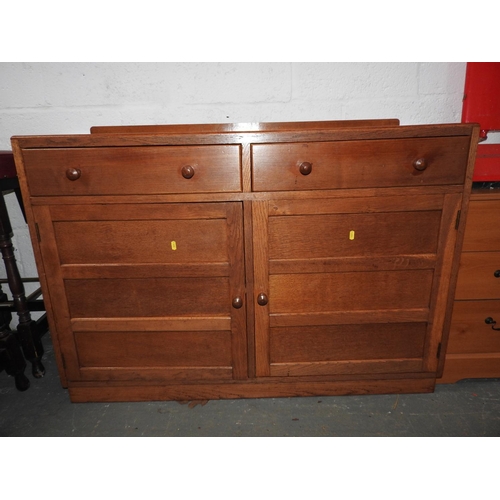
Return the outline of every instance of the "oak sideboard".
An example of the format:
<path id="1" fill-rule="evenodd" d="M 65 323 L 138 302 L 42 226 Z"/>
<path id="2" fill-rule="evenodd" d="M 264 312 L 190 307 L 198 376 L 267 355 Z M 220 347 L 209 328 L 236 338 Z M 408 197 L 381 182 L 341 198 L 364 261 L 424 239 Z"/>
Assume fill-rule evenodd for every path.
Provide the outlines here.
<path id="1" fill-rule="evenodd" d="M 13 136 L 12 144 L 61 380 L 74 402 L 95 401 L 183 400 L 379 393 L 431 392 L 442 372 L 471 186 L 479 127 L 468 124 L 401 126 L 397 120 L 367 120 L 363 121 L 94 127 L 89 135 Z"/>

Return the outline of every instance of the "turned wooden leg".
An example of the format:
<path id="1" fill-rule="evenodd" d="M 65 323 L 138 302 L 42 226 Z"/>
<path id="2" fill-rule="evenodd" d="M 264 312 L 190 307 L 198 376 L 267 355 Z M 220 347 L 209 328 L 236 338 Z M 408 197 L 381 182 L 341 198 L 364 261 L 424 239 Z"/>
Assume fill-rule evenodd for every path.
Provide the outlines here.
<path id="1" fill-rule="evenodd" d="M 19 323 L 17 329 L 17 337 L 21 345 L 24 356 L 32 365 L 32 372 L 34 377 L 39 378 L 44 376 L 45 370 L 41 361 L 43 354 L 43 348 L 40 336 L 38 332 L 36 322 L 31 319 L 31 315 L 27 303 L 24 287 L 16 262 L 13 250 L 11 239 L 13 235 L 3 195 L 0 195 L 0 249 L 6 270 L 9 287 L 13 297 L 14 306 L 19 319 Z"/>
<path id="2" fill-rule="evenodd" d="M 8 296 L 3 290 L 0 283 L 0 331 L 10 330 L 10 324 L 12 320 L 12 315 L 9 308 L 1 306 L 8 301 Z"/>
<path id="3" fill-rule="evenodd" d="M 23 391 L 29 388 L 30 383 L 24 373 L 26 367 L 26 363 L 19 344 L 16 337 L 10 328 L 10 323 L 12 319 L 12 315 L 9 309 L 4 308 L 0 308 L 0 371 L 5 370 L 7 374 L 15 377 L 15 385 L 18 390 Z M 0 286 L 0 304 L 5 302 L 9 299 Z"/>
<path id="4" fill-rule="evenodd" d="M 29 379 L 25 376 L 24 372 L 26 368 L 26 363 L 22 352 L 14 332 L 8 330 L 0 331 L 0 366 L 5 369 L 6 373 L 14 377 L 16 388 L 20 391 L 24 391 L 28 389 L 30 385 Z"/>

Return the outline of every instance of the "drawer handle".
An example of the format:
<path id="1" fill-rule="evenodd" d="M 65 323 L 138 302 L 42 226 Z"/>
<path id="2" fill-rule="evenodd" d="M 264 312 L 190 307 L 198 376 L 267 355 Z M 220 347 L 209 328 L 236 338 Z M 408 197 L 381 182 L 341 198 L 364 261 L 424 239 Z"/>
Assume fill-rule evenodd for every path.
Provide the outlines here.
<path id="1" fill-rule="evenodd" d="M 262 293 L 260 293 L 257 298 L 257 303 L 262 306 L 264 306 L 268 304 L 268 298 L 266 294 Z"/>
<path id="2" fill-rule="evenodd" d="M 494 277 L 496 278 L 500 278 L 500 270 L 496 270 L 494 273 Z"/>
<path id="3" fill-rule="evenodd" d="M 309 162 L 302 162 L 299 167 L 299 170 L 302 175 L 308 175 L 311 173 L 312 169 L 312 164 Z"/>
<path id="4" fill-rule="evenodd" d="M 238 309 L 242 308 L 243 302 L 242 298 L 238 296 L 239 297 L 235 297 L 232 301 L 232 304 L 233 308 Z"/>
<path id="5" fill-rule="evenodd" d="M 190 165 L 185 165 L 181 170 L 182 176 L 186 179 L 190 179 L 194 176 L 195 172 L 194 168 Z"/>
<path id="6" fill-rule="evenodd" d="M 492 326 L 491 327 L 491 328 L 496 331 L 500 331 L 500 328 L 495 328 L 496 321 L 491 317 L 487 317 L 485 320 L 485 323 Z"/>
<path id="7" fill-rule="evenodd" d="M 418 171 L 424 171 L 427 167 L 428 166 L 427 162 L 425 158 L 417 158 L 413 163 L 413 167 Z"/>
<path id="8" fill-rule="evenodd" d="M 69 180 L 74 181 L 80 178 L 81 176 L 81 171 L 80 169 L 72 168 L 68 168 L 66 171 L 66 175 Z"/>

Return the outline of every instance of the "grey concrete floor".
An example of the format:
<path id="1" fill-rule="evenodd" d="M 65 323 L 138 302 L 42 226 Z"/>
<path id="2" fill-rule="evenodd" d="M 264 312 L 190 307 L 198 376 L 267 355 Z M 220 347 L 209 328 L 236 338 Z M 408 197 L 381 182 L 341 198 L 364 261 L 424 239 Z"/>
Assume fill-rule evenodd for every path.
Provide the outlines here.
<path id="1" fill-rule="evenodd" d="M 194 436 L 232 437 L 243 436 L 308 436 L 312 437 L 331 436 L 359 437 L 382 436 L 418 437 L 447 436 L 500 436 L 500 380 L 466 380 L 456 384 L 438 385 L 435 392 L 431 394 L 284 398 L 235 400 L 212 400 L 203 405 L 192 405 L 175 402 L 117 403 L 71 403 L 67 391 L 61 388 L 54 359 L 50 336 L 44 336 L 46 376 L 41 379 L 32 379 L 29 366 L 27 372 L 32 386 L 25 392 L 17 392 L 12 378 L 0 372 L 0 437 L 118 436 L 181 437 Z"/>

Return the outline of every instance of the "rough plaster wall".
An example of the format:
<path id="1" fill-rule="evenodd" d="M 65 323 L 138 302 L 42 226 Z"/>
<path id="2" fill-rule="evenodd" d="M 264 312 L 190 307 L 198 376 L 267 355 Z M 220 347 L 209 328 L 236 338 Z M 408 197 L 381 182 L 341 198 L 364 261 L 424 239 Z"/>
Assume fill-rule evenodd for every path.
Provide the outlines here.
<path id="1" fill-rule="evenodd" d="M 466 63 L 414 63 L 0 63 L 0 149 L 11 149 L 10 140 L 11 135 L 36 134 L 69 134 L 88 133 L 90 126 L 98 125 L 282 121 L 384 118 L 399 118 L 403 124 L 446 123 L 460 121 Z M 7 195 L 7 202 L 13 226 L 16 256 L 22 276 L 37 276 L 29 236 L 14 195 Z M 5 277 L 5 269 L 0 265 L 0 276 Z"/>

